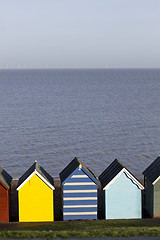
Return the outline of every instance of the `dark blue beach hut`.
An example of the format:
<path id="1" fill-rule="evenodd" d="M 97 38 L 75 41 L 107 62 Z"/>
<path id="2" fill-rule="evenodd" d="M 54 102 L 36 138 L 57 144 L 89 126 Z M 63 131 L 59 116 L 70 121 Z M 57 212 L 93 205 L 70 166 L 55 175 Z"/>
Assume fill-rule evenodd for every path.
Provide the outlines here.
<path id="1" fill-rule="evenodd" d="M 135 176 L 129 172 L 127 168 L 125 168 L 116 158 L 106 169 L 99 177 L 100 183 L 101 181 L 102 190 L 103 208 L 105 215 L 105 219 L 126 219 L 141 218 L 142 216 L 142 195 L 141 190 L 145 189 L 144 188 L 142 184 L 137 180 Z"/>
<path id="2" fill-rule="evenodd" d="M 151 217 L 160 217 L 160 156 L 158 156 L 156 160 L 151 163 L 143 173 L 144 175 L 144 183 L 145 187 L 144 200 L 144 207 L 148 213 Z"/>
<path id="3" fill-rule="evenodd" d="M 92 172 L 79 160 L 75 157 L 60 174 L 61 183 L 63 187 L 63 219 L 65 220 L 86 219 L 97 219 L 97 187 L 99 182 Z"/>

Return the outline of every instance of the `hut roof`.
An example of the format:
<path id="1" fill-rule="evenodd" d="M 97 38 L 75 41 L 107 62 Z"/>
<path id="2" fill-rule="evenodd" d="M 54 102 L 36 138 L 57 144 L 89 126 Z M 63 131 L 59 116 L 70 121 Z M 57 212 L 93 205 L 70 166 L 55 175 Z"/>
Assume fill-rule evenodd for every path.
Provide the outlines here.
<path id="1" fill-rule="evenodd" d="M 48 182 L 50 186 L 51 185 L 54 190 L 54 181 L 52 177 L 36 162 L 38 161 L 35 161 L 35 163 L 21 176 L 18 182 L 18 184 L 17 191 L 23 183 L 30 177 L 33 172 L 34 174 L 34 172 L 39 174 L 44 180 L 47 184 Z"/>
<path id="2" fill-rule="evenodd" d="M 60 175 L 61 182 L 63 183 L 72 173 L 75 169 L 81 165 L 85 172 L 96 184 L 98 184 L 98 180 L 94 174 L 94 173 L 89 170 L 76 156 L 61 172 L 59 175 Z"/>
<path id="3" fill-rule="evenodd" d="M 143 173 L 144 176 L 147 177 L 147 178 L 150 182 L 154 184 L 154 183 L 158 178 L 159 176 L 160 178 L 160 156 L 159 156 L 155 159 L 156 160 L 152 162 L 146 169 Z"/>
<path id="4" fill-rule="evenodd" d="M 9 189 L 11 185 L 12 178 L 1 166 L 0 168 L 0 181 Z"/>
<path id="5" fill-rule="evenodd" d="M 128 169 L 124 167 L 124 166 L 119 160 L 115 159 L 102 173 L 99 177 L 99 179 L 103 188 L 107 186 L 121 171 L 124 171 L 127 175 L 140 189 L 144 189 L 143 185 L 140 183 L 138 179 L 136 179 L 136 177 L 131 173 L 130 173 Z"/>

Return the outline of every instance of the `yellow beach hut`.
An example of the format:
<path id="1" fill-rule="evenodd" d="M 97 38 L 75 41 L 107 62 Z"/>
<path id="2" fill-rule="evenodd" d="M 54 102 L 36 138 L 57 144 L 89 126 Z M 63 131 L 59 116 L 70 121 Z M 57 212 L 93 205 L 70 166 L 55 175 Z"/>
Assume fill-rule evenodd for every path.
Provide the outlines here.
<path id="1" fill-rule="evenodd" d="M 54 182 L 52 177 L 35 161 L 35 163 L 23 174 L 19 180 L 17 189 L 18 193 L 19 215 L 19 222 L 37 222 L 54 221 L 54 207 L 53 198 Z"/>

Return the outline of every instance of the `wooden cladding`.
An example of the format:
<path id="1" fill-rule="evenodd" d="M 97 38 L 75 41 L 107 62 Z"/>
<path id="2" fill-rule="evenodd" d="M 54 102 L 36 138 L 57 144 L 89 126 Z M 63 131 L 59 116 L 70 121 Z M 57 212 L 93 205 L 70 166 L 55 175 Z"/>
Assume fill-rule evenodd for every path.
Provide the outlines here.
<path id="1" fill-rule="evenodd" d="M 0 222 L 9 222 L 9 192 L 7 188 L 0 182 Z"/>

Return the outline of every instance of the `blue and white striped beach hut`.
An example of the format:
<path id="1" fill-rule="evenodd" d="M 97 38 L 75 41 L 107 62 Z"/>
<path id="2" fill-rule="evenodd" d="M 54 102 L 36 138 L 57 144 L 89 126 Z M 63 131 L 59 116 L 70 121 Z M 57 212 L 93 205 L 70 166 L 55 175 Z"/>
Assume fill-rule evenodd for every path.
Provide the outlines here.
<path id="1" fill-rule="evenodd" d="M 97 187 L 99 182 L 92 172 L 79 160 L 75 157 L 60 174 L 61 183 L 63 187 L 63 219 L 65 220 L 86 219 L 97 219 Z"/>
<path id="2" fill-rule="evenodd" d="M 106 169 L 99 177 L 102 187 L 102 193 L 104 201 L 103 203 L 103 207 L 105 214 L 105 219 L 133 219 L 133 218 L 137 219 L 142 217 L 142 192 L 141 192 L 144 188 L 142 184 L 137 180 L 135 176 L 129 172 L 127 168 L 125 168 L 116 158 Z"/>

